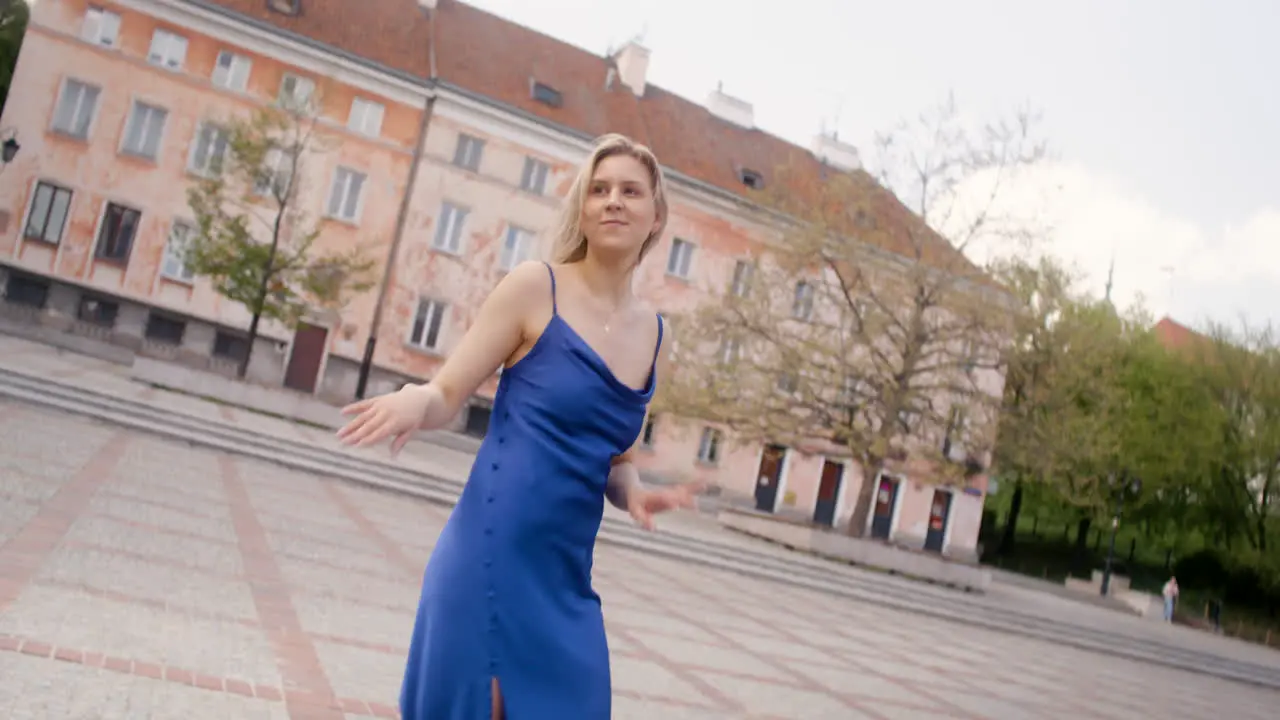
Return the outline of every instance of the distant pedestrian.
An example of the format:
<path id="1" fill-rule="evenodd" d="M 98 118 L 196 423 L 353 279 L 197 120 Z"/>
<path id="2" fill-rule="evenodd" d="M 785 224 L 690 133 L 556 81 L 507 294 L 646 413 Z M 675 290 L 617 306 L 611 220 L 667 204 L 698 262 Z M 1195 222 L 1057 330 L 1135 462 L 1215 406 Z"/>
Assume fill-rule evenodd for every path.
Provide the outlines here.
<path id="1" fill-rule="evenodd" d="M 1177 583 L 1176 576 L 1171 576 L 1169 580 L 1164 584 L 1162 591 L 1164 602 L 1164 620 L 1167 622 L 1172 622 L 1174 610 L 1179 593 L 1179 588 Z"/>

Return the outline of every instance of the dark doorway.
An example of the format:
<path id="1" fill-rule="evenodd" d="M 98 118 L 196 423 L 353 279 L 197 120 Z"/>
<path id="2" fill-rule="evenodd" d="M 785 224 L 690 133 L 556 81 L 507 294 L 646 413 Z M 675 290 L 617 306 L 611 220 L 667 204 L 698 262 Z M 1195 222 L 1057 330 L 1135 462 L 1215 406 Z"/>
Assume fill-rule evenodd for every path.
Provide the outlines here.
<path id="1" fill-rule="evenodd" d="M 774 445 L 766 445 L 763 450 L 759 468 L 757 484 L 755 490 L 756 509 L 765 512 L 774 512 L 786 450 L 786 446 Z"/>
<path id="2" fill-rule="evenodd" d="M 874 510 L 872 521 L 871 534 L 873 538 L 887 539 L 890 537 L 893 515 L 900 487 L 899 481 L 885 474 L 881 474 L 877 481 Z"/>
<path id="3" fill-rule="evenodd" d="M 942 552 L 945 538 L 945 534 L 949 519 L 949 512 L 953 498 L 952 493 L 939 489 L 935 489 L 932 501 L 927 532 L 924 545 L 925 551 Z"/>
<path id="4" fill-rule="evenodd" d="M 814 522 L 821 525 L 834 526 L 838 500 L 843 481 L 844 468 L 842 464 L 826 459 L 823 468 L 814 511 Z"/>
<path id="5" fill-rule="evenodd" d="M 283 384 L 288 388 L 312 394 L 315 390 L 325 352 L 328 331 L 326 328 L 304 323 L 300 323 L 297 327 Z"/>
<path id="6" fill-rule="evenodd" d="M 486 405 L 473 404 L 469 406 L 466 419 L 465 429 L 464 431 L 466 435 L 478 438 L 484 438 L 487 433 L 492 413 L 492 408 Z"/>

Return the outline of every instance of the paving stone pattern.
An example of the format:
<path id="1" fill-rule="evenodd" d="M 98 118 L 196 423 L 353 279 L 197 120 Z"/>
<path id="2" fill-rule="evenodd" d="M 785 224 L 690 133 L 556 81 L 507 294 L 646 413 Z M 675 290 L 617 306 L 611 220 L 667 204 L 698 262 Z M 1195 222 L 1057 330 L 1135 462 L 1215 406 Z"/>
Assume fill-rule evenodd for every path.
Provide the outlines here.
<path id="1" fill-rule="evenodd" d="M 183 718 L 329 720 L 392 717 L 423 567 L 448 511 L 441 507 L 123 430 L 73 416 L 0 401 L 0 717 L 10 720 Z M 823 718 L 1272 718 L 1280 693 L 989 632 L 602 545 L 597 552 L 594 581 L 605 602 L 618 719 Z"/>

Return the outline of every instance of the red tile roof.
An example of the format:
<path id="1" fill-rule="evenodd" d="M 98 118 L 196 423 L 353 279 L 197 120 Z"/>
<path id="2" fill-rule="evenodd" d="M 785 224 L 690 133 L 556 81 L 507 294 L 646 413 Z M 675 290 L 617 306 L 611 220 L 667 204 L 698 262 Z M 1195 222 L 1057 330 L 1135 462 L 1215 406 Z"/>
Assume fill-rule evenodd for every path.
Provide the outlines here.
<path id="1" fill-rule="evenodd" d="M 1205 336 L 1180 324 L 1166 316 L 1156 323 L 1153 329 L 1157 339 L 1165 348 L 1170 350 L 1187 348 L 1193 344 L 1207 340 Z"/>
<path id="2" fill-rule="evenodd" d="M 665 166 L 708 185 L 748 198 L 752 192 L 740 179 L 743 168 L 759 172 L 768 188 L 783 166 L 803 180 L 786 191 L 808 195 L 831 171 L 807 150 L 761 130 L 741 127 L 716 117 L 704 107 L 649 83 L 641 98 L 617 80 L 607 83 L 612 60 L 556 39 L 457 0 L 438 0 L 434 40 L 437 76 L 440 81 L 486 97 L 591 138 L 616 131 L 650 146 Z M 220 6 L 403 72 L 429 79 L 428 51 L 432 36 L 430 23 L 415 0 L 301 0 L 302 11 L 293 17 L 268 10 L 268 0 L 196 0 Z M 931 238 L 924 255 L 932 264 L 960 257 L 945 239 L 926 229 L 923 222 L 864 172 L 855 173 L 870 195 L 869 202 L 881 228 L 911 228 Z M 556 108 L 533 99 L 531 89 L 535 80 L 560 92 L 563 102 Z M 880 234 L 876 242 L 891 251 L 913 256 L 901 232 L 895 241 Z"/>

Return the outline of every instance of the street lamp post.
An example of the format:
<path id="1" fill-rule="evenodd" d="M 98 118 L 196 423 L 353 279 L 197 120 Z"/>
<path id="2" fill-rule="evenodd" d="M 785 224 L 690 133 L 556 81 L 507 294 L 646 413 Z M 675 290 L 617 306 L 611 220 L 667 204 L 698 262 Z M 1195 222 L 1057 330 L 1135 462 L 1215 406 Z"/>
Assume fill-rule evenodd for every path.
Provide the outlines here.
<path id="1" fill-rule="evenodd" d="M 1113 514 L 1109 546 L 1105 561 L 1103 575 L 1099 593 L 1104 597 L 1109 594 L 1110 583 L 1114 558 L 1118 527 L 1123 508 L 1125 494 L 1131 491 L 1136 497 L 1141 488 L 1141 480 L 1135 476 L 1128 482 L 1121 485 L 1116 492 L 1116 502 Z M 1122 482 L 1130 477 L 1125 470 L 1121 475 Z"/>

